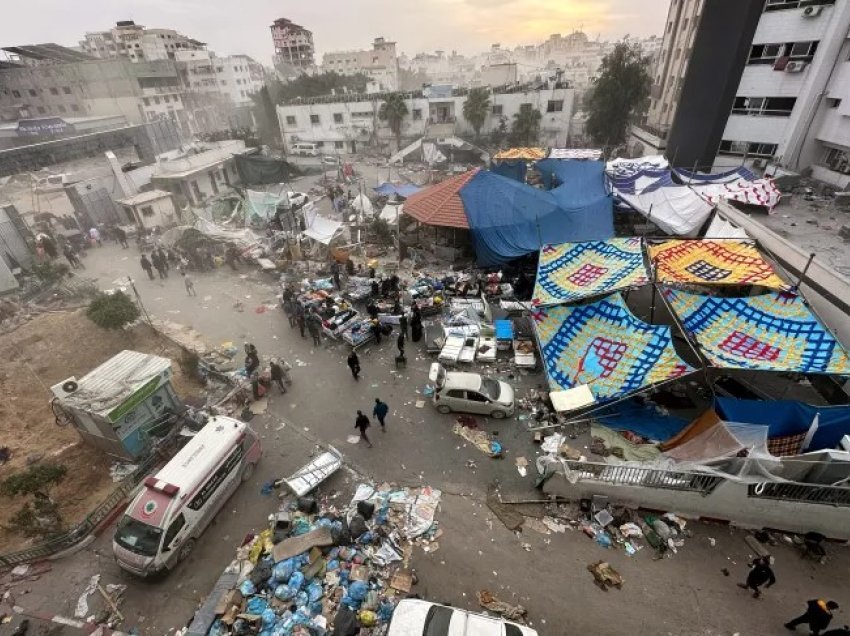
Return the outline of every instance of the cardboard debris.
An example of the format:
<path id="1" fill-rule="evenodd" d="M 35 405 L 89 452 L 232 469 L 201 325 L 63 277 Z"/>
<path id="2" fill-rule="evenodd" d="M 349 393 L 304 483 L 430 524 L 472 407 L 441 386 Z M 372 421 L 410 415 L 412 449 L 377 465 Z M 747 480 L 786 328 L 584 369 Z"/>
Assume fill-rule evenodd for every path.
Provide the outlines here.
<path id="1" fill-rule="evenodd" d="M 265 413 L 268 407 L 268 400 L 267 396 L 253 402 L 249 406 L 249 410 L 256 415 L 260 415 Z"/>
<path id="2" fill-rule="evenodd" d="M 511 605 L 500 600 L 487 590 L 480 590 L 477 594 L 479 604 L 487 610 L 503 616 L 505 619 L 517 622 L 524 622 L 527 611 L 522 605 Z"/>
<path id="3" fill-rule="evenodd" d="M 413 577 L 411 572 L 404 570 L 399 570 L 392 578 L 390 582 L 390 587 L 404 593 L 409 593 L 413 585 L 412 581 Z"/>
<path id="4" fill-rule="evenodd" d="M 275 545 L 273 551 L 274 562 L 278 562 L 307 551 L 316 546 L 323 547 L 332 545 L 333 541 L 330 529 L 326 527 L 322 527 L 298 536 L 289 538 Z"/>
<path id="5" fill-rule="evenodd" d="M 588 571 L 593 575 L 595 584 L 605 591 L 612 587 L 619 589 L 622 588 L 623 580 L 619 573 L 610 566 L 610 564 L 604 561 L 599 561 L 587 566 Z"/>
<path id="6" fill-rule="evenodd" d="M 496 493 L 492 492 L 487 494 L 486 502 L 488 507 L 494 514 L 509 530 L 514 531 L 520 528 L 525 521 L 525 517 L 511 507 L 500 503 Z"/>

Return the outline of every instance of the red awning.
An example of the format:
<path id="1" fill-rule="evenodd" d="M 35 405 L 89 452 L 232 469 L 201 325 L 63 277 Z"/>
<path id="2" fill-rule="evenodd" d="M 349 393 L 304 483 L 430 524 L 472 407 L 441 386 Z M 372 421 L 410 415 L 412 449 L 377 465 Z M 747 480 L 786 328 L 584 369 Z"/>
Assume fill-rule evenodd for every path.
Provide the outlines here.
<path id="1" fill-rule="evenodd" d="M 464 228 L 468 229 L 469 225 L 465 212 L 463 202 L 460 195 L 460 191 L 473 176 L 478 172 L 477 168 L 426 188 L 410 196 L 404 203 L 404 213 L 413 217 L 423 224 L 434 226 Z"/>

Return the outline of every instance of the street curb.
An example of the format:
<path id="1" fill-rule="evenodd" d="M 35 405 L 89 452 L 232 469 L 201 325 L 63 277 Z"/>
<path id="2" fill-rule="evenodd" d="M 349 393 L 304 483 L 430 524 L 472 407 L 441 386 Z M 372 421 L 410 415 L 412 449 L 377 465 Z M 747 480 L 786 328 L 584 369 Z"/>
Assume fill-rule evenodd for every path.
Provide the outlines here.
<path id="1" fill-rule="evenodd" d="M 77 629 L 93 636 L 131 636 L 124 632 L 113 630 L 107 626 L 103 625 L 99 625 L 78 619 L 69 618 L 59 615 L 44 614 L 33 612 L 29 612 L 25 609 L 19 606 L 14 606 L 12 611 L 21 616 Z"/>

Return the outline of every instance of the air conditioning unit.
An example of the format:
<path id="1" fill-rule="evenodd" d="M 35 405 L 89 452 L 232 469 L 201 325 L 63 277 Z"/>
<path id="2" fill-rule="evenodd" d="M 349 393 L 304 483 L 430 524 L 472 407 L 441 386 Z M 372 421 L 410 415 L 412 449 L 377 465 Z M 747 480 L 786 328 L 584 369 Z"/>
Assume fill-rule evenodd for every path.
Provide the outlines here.
<path id="1" fill-rule="evenodd" d="M 798 61 L 791 61 L 786 64 L 784 71 L 787 73 L 800 73 L 808 66 L 808 62 Z"/>
<path id="2" fill-rule="evenodd" d="M 813 18 L 819 16 L 823 12 L 824 6 L 807 6 L 802 11 L 802 16 L 808 18 Z"/>

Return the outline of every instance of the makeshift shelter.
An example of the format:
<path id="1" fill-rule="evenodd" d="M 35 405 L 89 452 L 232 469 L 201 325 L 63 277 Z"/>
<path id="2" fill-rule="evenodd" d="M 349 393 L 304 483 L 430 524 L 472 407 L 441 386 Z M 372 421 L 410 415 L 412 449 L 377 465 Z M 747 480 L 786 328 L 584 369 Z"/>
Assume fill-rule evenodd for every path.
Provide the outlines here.
<path id="1" fill-rule="evenodd" d="M 517 147 L 498 152 L 492 158 L 497 161 L 510 160 L 517 160 L 536 161 L 546 157 L 546 152 L 544 149 L 535 147 Z"/>
<path id="2" fill-rule="evenodd" d="M 850 435 L 850 405 L 834 406 L 816 406 L 793 400 L 777 400 L 765 401 L 720 397 L 716 397 L 714 409 L 721 418 L 731 421 L 768 426 L 768 437 L 773 438 L 806 435 L 815 422 L 817 426 L 807 447 L 802 449 L 812 451 L 835 448 L 845 435 Z"/>
<path id="3" fill-rule="evenodd" d="M 703 237 L 707 239 L 726 238 L 730 238 L 751 239 L 746 231 L 726 218 L 719 210 L 715 210 L 712 220 Z"/>
<path id="4" fill-rule="evenodd" d="M 333 239 L 341 229 L 343 225 L 341 222 L 326 218 L 320 215 L 316 212 L 315 208 L 304 211 L 305 225 L 304 235 L 325 245 L 329 245 Z"/>
<path id="5" fill-rule="evenodd" d="M 637 158 L 618 158 L 608 161 L 606 165 L 606 171 L 609 177 L 624 176 L 645 170 L 652 170 L 665 169 L 669 168 L 669 163 L 663 155 L 650 155 Z"/>
<path id="6" fill-rule="evenodd" d="M 525 183 L 527 171 L 527 163 L 523 160 L 507 160 L 503 161 L 494 161 L 490 167 L 490 171 L 494 173 L 519 182 Z"/>
<path id="7" fill-rule="evenodd" d="M 389 196 L 394 195 L 406 198 L 422 190 L 421 187 L 411 184 L 394 184 L 387 182 L 385 182 L 373 189 L 378 195 Z"/>
<path id="8" fill-rule="evenodd" d="M 370 217 L 373 215 L 374 211 L 373 205 L 370 199 L 364 194 L 359 194 L 351 201 L 351 208 L 360 213 L 366 217 Z"/>
<path id="9" fill-rule="evenodd" d="M 601 149 L 597 149 L 587 148 L 583 149 L 577 148 L 550 148 L 547 157 L 551 159 L 574 160 L 586 160 L 597 161 L 602 159 L 603 153 Z"/>
<path id="10" fill-rule="evenodd" d="M 766 261 L 752 241 L 729 240 L 669 240 L 662 243 L 648 246 L 648 252 L 655 274 L 655 280 L 663 284 L 751 285 L 757 285 L 780 290 L 789 287 L 775 272 L 771 264 Z"/>
<path id="11" fill-rule="evenodd" d="M 532 305 L 545 306 L 559 304 L 610 293 L 617 290 L 645 285 L 649 279 L 645 268 L 640 238 L 613 238 L 607 240 L 544 246 L 540 251 L 535 289 L 532 299 Z"/>
<path id="12" fill-rule="evenodd" d="M 724 172 L 718 173 L 701 173 L 679 168 L 674 169 L 673 171 L 681 183 L 688 185 L 723 184 L 735 182 L 742 179 L 749 181 L 757 180 L 759 178 L 751 171 L 743 166 L 739 166 Z"/>
<path id="13" fill-rule="evenodd" d="M 682 376 L 694 370 L 679 357 L 673 345 L 670 327 L 646 324 L 632 314 L 619 294 L 614 294 L 596 302 L 573 306 L 538 308 L 532 313 L 551 390 L 564 390 L 583 385 L 588 385 L 597 401 L 614 399 Z"/>
<path id="14" fill-rule="evenodd" d="M 688 421 L 658 408 L 654 403 L 636 398 L 629 398 L 616 403 L 602 410 L 599 417 L 606 427 L 619 431 L 628 431 L 651 441 L 662 442 L 676 436 L 688 425 Z"/>
<path id="15" fill-rule="evenodd" d="M 822 373 L 850 375 L 850 356 L 810 311 L 801 297 L 790 293 L 769 293 L 757 296 L 740 298 L 727 298 L 703 295 L 665 288 L 663 295 L 683 325 L 686 332 L 699 346 L 702 353 L 712 365 L 717 367 L 806 373 Z"/>
<path id="16" fill-rule="evenodd" d="M 425 225 L 468 229 L 469 225 L 460 194 L 460 190 L 479 172 L 478 168 L 453 177 L 426 188 L 410 196 L 405 203 L 405 213 Z"/>
<path id="17" fill-rule="evenodd" d="M 285 199 L 285 194 L 282 196 L 269 192 L 246 189 L 246 195 L 244 200 L 245 218 L 246 225 L 251 225 L 251 220 L 267 221 L 273 217 L 276 213 L 278 204 Z"/>
<path id="18" fill-rule="evenodd" d="M 566 209 L 560 206 L 551 192 L 546 192 L 487 171 L 479 171 L 459 191 L 469 223 L 479 264 L 487 266 L 498 265 L 541 249 L 544 244 L 607 239 L 613 236 L 613 222 L 609 199 L 607 211 L 598 201 L 584 207 Z"/>
<path id="19" fill-rule="evenodd" d="M 679 169 L 674 172 L 678 178 L 710 203 L 715 204 L 721 199 L 756 206 L 765 207 L 770 211 L 778 204 L 781 198 L 781 193 L 771 178 L 759 178 L 753 173 L 742 166 L 719 174 L 702 174 Z"/>
<path id="20" fill-rule="evenodd" d="M 241 181 L 244 185 L 266 185 L 283 183 L 301 174 L 300 169 L 284 160 L 260 155 L 248 155 L 236 154 L 232 156 Z"/>

